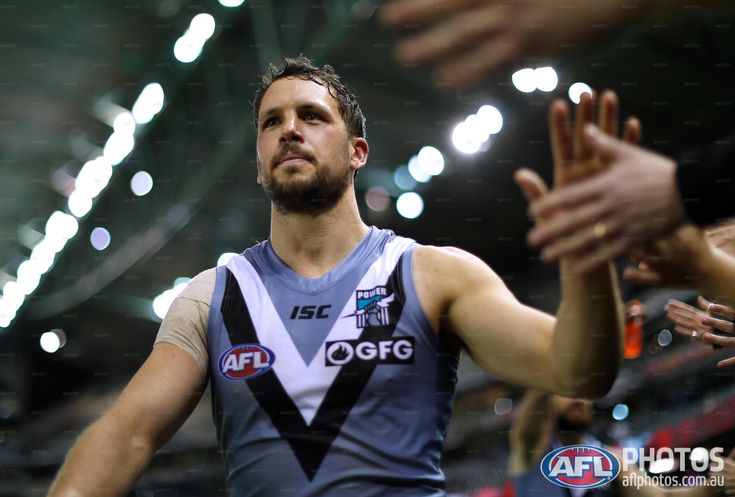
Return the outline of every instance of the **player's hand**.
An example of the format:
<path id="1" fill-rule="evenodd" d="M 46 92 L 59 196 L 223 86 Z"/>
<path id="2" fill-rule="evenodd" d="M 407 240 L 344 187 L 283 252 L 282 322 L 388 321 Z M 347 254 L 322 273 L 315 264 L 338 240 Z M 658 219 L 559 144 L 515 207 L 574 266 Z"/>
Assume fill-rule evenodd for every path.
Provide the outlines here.
<path id="1" fill-rule="evenodd" d="M 735 347 L 735 309 L 728 306 L 712 303 L 700 296 L 698 296 L 698 303 L 699 307 L 707 311 L 708 317 L 702 320 L 704 324 L 712 329 L 702 336 L 702 340 L 717 347 Z M 720 360 L 716 365 L 720 368 L 727 368 L 735 365 L 735 357 Z M 735 451 L 730 455 L 735 457 Z"/>
<path id="2" fill-rule="evenodd" d="M 675 332 L 683 336 L 699 340 L 714 345 L 731 347 L 735 346 L 735 327 L 732 322 L 735 317 L 735 311 L 729 307 L 710 302 L 700 295 L 697 300 L 698 308 L 676 300 L 669 300 L 666 307 L 666 315 L 674 324 Z M 717 367 L 724 368 L 735 365 L 735 357 L 719 361 Z"/>
<path id="3" fill-rule="evenodd" d="M 576 109 L 574 125 L 570 123 L 568 106 L 563 100 L 557 100 L 551 104 L 549 115 L 550 137 L 554 167 L 554 190 L 548 195 L 529 195 L 529 185 L 539 183 L 540 178 L 530 180 L 537 174 L 524 168 L 516 173 L 516 181 L 522 189 L 531 203 L 533 216 L 533 206 L 581 181 L 603 173 L 610 168 L 611 164 L 607 157 L 589 146 L 589 142 L 584 138 L 585 128 L 593 123 L 595 115 L 594 96 L 584 92 Z M 537 231 L 554 231 L 560 224 L 575 223 L 576 219 L 588 216 L 596 217 L 594 210 L 571 210 L 561 209 L 547 210 L 536 216 L 537 227 L 529 234 L 529 241 Z M 611 136 L 618 136 L 619 105 L 616 93 L 607 90 L 602 95 L 597 106 L 597 125 L 601 132 Z M 585 247 L 599 242 L 599 226 L 595 227 L 577 238 L 558 240 L 559 246 L 546 249 L 542 254 L 546 260 L 558 259 L 557 252 L 561 250 L 569 250 L 575 246 Z M 627 120 L 623 134 L 625 142 L 636 143 L 641 139 L 641 124 L 636 118 Z"/>
<path id="4" fill-rule="evenodd" d="M 705 271 L 707 263 L 713 256 L 713 248 L 702 230 L 692 225 L 687 224 L 679 228 L 671 235 L 658 239 L 630 252 L 630 258 L 637 265 L 626 267 L 623 273 L 623 278 L 640 285 L 655 285 L 673 287 L 697 287 L 698 283 Z"/>
<path id="5" fill-rule="evenodd" d="M 708 239 L 716 247 L 731 255 L 735 255 L 735 222 L 729 221 L 722 224 L 705 229 L 705 232 Z"/>
<path id="6" fill-rule="evenodd" d="M 395 55 L 400 61 L 411 64 L 430 64 L 436 67 L 436 76 L 439 82 L 455 87 L 464 87 L 492 74 L 502 67 L 528 57 L 560 53 L 574 46 L 581 41 L 604 33 L 639 12 L 625 7 L 623 0 L 600 0 L 572 3 L 562 0 L 526 0 L 507 2 L 492 0 L 391 0 L 381 7 L 379 17 L 383 24 L 396 28 L 421 28 L 402 39 L 395 47 Z"/>
<path id="7" fill-rule="evenodd" d="M 676 183 L 676 165 L 672 160 L 617 139 L 598 129 L 591 127 L 584 130 L 583 136 L 587 147 L 600 156 L 610 166 L 608 171 L 589 179 L 551 193 L 532 205 L 531 210 L 533 216 L 544 218 L 560 210 L 574 213 L 567 216 L 553 216 L 553 221 L 541 224 L 529 234 L 529 241 L 533 246 L 544 247 L 544 254 L 551 261 L 570 255 L 580 259 L 577 269 L 583 272 L 604 263 L 672 230 L 686 219 Z"/>

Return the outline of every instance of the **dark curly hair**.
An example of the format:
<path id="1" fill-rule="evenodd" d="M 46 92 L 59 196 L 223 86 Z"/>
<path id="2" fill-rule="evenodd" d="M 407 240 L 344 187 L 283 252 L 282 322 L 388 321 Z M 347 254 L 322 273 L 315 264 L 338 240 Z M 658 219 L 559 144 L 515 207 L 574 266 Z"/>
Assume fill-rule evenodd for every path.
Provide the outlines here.
<path id="1" fill-rule="evenodd" d="M 295 58 L 285 58 L 283 69 L 279 70 L 276 66 L 270 64 L 268 73 L 261 76 L 262 80 L 261 86 L 256 91 L 253 103 L 254 122 L 257 131 L 259 122 L 258 116 L 264 94 L 273 82 L 288 77 L 297 77 L 304 80 L 309 80 L 326 87 L 331 95 L 337 100 L 341 116 L 345 122 L 350 137 L 357 137 L 366 138 L 366 120 L 355 95 L 341 81 L 339 76 L 329 64 L 319 67 L 315 66 L 309 58 L 302 56 Z"/>

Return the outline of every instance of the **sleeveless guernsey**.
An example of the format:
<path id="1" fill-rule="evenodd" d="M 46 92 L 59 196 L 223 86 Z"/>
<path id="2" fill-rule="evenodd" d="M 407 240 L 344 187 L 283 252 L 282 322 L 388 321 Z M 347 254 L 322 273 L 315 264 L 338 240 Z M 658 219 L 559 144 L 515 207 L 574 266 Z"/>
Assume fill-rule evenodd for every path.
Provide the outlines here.
<path id="1" fill-rule="evenodd" d="M 416 243 L 375 227 L 339 265 L 321 278 L 306 279 L 291 271 L 276 255 L 269 242 L 258 244 L 218 269 L 207 329 L 213 397 L 213 415 L 225 462 L 229 495 L 236 497 L 343 497 L 444 496 L 444 477 L 440 469 L 440 458 L 456 384 L 457 358 L 443 341 L 434 334 L 420 306 L 413 281 L 411 257 Z"/>

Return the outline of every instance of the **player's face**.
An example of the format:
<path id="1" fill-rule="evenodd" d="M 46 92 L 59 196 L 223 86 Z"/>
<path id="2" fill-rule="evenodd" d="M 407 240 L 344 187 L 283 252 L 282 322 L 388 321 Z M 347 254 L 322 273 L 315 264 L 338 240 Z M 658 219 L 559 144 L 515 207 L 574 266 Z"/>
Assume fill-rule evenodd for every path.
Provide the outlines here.
<path id="1" fill-rule="evenodd" d="M 583 430 L 587 428 L 591 422 L 592 412 L 592 403 L 587 400 L 563 397 L 558 395 L 552 397 L 552 404 L 554 412 L 557 416 L 557 420 L 561 422 L 561 425 L 569 427 L 571 429 Z"/>
<path id="2" fill-rule="evenodd" d="M 274 82 L 264 95 L 259 112 L 259 125 L 257 143 L 258 169 L 258 179 L 273 203 L 282 213 L 297 212 L 313 213 L 327 210 L 339 200 L 352 182 L 353 170 L 351 166 L 354 140 L 349 137 L 345 123 L 340 114 L 338 104 L 326 87 L 309 80 L 297 78 L 284 78 Z"/>

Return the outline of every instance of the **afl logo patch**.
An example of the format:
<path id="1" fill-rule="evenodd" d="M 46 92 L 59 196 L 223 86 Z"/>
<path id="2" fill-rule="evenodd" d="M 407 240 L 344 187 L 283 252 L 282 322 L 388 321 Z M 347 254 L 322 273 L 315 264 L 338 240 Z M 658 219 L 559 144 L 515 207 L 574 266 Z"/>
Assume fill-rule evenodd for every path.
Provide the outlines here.
<path id="1" fill-rule="evenodd" d="M 592 488 L 602 486 L 607 484 L 616 478 L 620 471 L 620 464 L 614 454 L 604 448 L 587 445 L 573 445 L 561 447 L 550 452 L 543 458 L 540 464 L 540 469 L 545 478 L 556 485 L 571 488 Z"/>
<path id="2" fill-rule="evenodd" d="M 229 379 L 247 379 L 256 377 L 266 372 L 271 369 L 275 361 L 275 354 L 269 349 L 259 344 L 249 343 L 251 344 L 243 344 L 232 347 L 222 354 L 218 362 L 218 369 L 223 376 Z"/>

